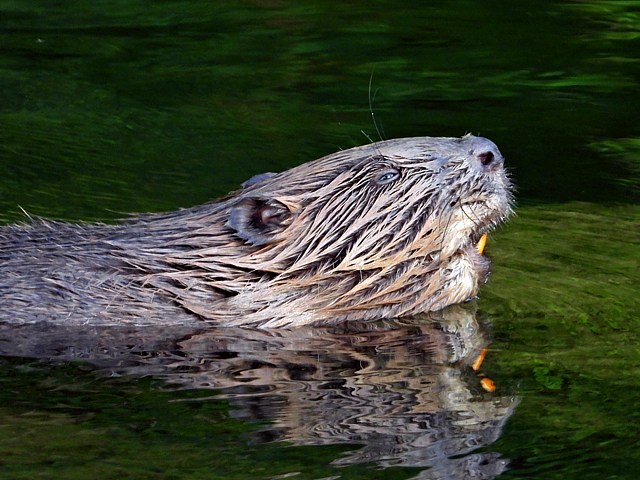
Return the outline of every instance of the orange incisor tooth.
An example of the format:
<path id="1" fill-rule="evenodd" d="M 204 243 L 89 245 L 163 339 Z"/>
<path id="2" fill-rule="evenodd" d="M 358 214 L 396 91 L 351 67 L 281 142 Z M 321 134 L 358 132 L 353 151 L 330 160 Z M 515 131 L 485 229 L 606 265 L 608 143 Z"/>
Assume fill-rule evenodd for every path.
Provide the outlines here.
<path id="1" fill-rule="evenodd" d="M 487 241 L 487 235 L 485 232 L 481 237 L 477 244 L 477 250 L 480 255 L 482 255 Z"/>
<path id="2" fill-rule="evenodd" d="M 482 364 L 487 353 L 488 349 L 485 348 L 481 350 L 473 364 L 471 366 L 474 371 L 478 371 L 480 368 Z"/>
<path id="3" fill-rule="evenodd" d="M 488 392 L 494 392 L 496 388 L 495 384 L 491 379 L 484 377 L 480 382 L 481 385 L 484 390 Z"/>

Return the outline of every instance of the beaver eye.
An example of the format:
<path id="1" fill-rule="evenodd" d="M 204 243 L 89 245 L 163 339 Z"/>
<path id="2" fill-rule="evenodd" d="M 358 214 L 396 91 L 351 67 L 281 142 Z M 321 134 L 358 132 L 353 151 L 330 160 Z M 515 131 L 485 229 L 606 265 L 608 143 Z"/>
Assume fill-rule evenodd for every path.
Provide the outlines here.
<path id="1" fill-rule="evenodd" d="M 396 180 L 400 177 L 400 172 L 395 169 L 390 169 L 380 173 L 376 176 L 375 181 L 378 185 L 382 185 L 390 183 Z"/>

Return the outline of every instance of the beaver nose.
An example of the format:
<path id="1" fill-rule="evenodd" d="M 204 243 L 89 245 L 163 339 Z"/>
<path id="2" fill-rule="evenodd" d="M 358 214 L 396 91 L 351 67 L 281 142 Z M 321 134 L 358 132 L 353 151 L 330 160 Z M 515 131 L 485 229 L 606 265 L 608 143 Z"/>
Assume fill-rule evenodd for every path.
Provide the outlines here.
<path id="1" fill-rule="evenodd" d="M 474 137 L 471 139 L 472 147 L 469 153 L 472 158 L 471 162 L 473 166 L 482 170 L 495 170 L 500 168 L 503 164 L 504 160 L 496 145 L 488 139 L 480 137 Z"/>
<path id="2" fill-rule="evenodd" d="M 483 166 L 487 166 L 493 162 L 495 158 L 495 154 L 491 151 L 487 151 L 487 152 L 478 153 L 476 156 L 477 158 Z"/>

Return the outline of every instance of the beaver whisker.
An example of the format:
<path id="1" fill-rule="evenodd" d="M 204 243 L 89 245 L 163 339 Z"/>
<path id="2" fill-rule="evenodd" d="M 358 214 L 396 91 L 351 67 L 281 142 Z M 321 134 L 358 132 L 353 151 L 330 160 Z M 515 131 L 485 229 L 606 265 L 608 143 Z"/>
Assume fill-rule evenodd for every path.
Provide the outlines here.
<path id="1" fill-rule="evenodd" d="M 284 172 L 254 176 L 243 184 L 243 188 L 222 199 L 175 212 L 134 216 L 117 225 L 80 225 L 34 220 L 28 224 L 0 227 L 0 319 L 13 322 L 47 321 L 83 324 L 164 323 L 211 322 L 222 325 L 277 327 L 306 324 L 387 318 L 433 310 L 474 297 L 488 276 L 489 260 L 474 249 L 480 235 L 499 226 L 512 212 L 512 188 L 496 145 L 485 139 L 468 135 L 459 139 L 423 137 L 391 140 L 339 152 Z"/>
<path id="2" fill-rule="evenodd" d="M 478 205 L 482 205 L 485 203 L 480 200 L 473 200 L 475 201 L 460 202 L 460 208 L 462 213 L 476 226 L 481 225 L 481 219 L 476 213 L 473 207 Z"/>
<path id="3" fill-rule="evenodd" d="M 372 90 L 373 70 L 369 80 L 368 91 L 369 107 L 372 120 L 374 126 L 380 140 L 380 141 L 384 141 L 384 137 L 380 129 L 376 120 L 373 108 L 373 104 L 377 95 L 378 91 L 376 88 L 372 98 L 371 92 Z"/>

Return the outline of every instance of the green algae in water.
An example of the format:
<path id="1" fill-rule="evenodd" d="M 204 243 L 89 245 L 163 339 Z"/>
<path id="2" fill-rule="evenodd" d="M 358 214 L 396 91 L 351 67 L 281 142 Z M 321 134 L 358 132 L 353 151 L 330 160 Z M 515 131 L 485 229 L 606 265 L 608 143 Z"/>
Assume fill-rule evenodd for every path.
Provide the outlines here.
<path id="1" fill-rule="evenodd" d="M 637 426 L 640 419 L 640 348 L 639 300 L 637 286 L 640 282 L 640 209 L 636 206 L 606 206 L 582 203 L 560 205 L 522 206 L 517 217 L 488 244 L 494 253 L 495 267 L 490 284 L 483 292 L 480 305 L 493 321 L 495 337 L 487 363 L 490 375 L 494 373 L 498 384 L 516 384 L 523 400 L 496 447 L 512 460 L 512 468 L 504 478 L 609 478 L 635 478 L 639 456 Z"/>
<path id="2" fill-rule="evenodd" d="M 608 206 L 589 203 L 572 203 L 559 205 L 522 206 L 507 226 L 496 234 L 492 280 L 482 293 L 483 304 L 488 314 L 496 317 L 498 326 L 507 321 L 512 323 L 513 340 L 526 339 L 528 335 L 522 330 L 530 322 L 555 333 L 546 337 L 535 335 L 541 343 L 553 346 L 556 338 L 572 343 L 578 341 L 583 334 L 619 335 L 636 331 L 640 326 L 636 314 L 639 304 L 637 293 L 640 259 L 639 237 L 640 211 L 636 206 Z"/>

